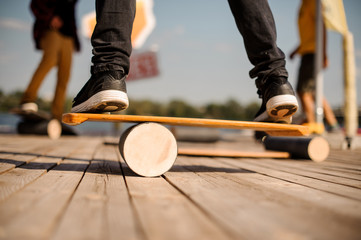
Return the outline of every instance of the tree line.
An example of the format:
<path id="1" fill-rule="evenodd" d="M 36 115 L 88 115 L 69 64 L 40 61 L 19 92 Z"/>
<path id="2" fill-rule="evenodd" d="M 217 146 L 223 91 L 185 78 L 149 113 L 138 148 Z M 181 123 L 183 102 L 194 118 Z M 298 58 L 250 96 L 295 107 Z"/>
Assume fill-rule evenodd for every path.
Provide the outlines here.
<path id="1" fill-rule="evenodd" d="M 223 119 L 232 120 L 252 120 L 260 107 L 259 103 L 255 102 L 244 104 L 240 103 L 234 99 L 230 99 L 224 102 L 213 102 L 205 104 L 201 106 L 196 106 L 181 99 L 175 99 L 168 102 L 160 102 L 149 100 L 130 99 L 130 107 L 123 113 L 131 115 L 141 115 L 164 116 L 180 117 L 203 118 Z M 12 109 L 18 106 L 22 95 L 22 91 L 15 91 L 7 94 L 0 90 L 0 112 L 8 112 Z M 51 106 L 51 102 L 39 97 L 37 103 L 40 109 L 46 111 L 50 111 Z M 67 98 L 64 111 L 69 113 L 72 103 L 72 98 Z"/>

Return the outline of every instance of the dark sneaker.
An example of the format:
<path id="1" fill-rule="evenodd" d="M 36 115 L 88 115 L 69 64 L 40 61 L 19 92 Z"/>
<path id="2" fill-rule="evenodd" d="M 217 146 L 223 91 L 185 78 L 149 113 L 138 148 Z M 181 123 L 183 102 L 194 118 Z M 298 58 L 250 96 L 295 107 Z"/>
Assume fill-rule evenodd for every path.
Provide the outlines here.
<path id="1" fill-rule="evenodd" d="M 92 113 L 96 113 L 118 111 L 126 109 L 128 107 L 129 103 L 126 91 L 126 86 L 125 82 L 126 76 L 123 72 L 119 71 L 106 71 L 95 74 L 94 73 L 78 94 L 74 99 L 72 107 L 71 112 L 78 113 L 85 112 Z"/>
<path id="2" fill-rule="evenodd" d="M 271 122 L 286 123 L 290 124 L 292 121 L 292 115 L 295 114 L 298 108 L 298 103 L 294 92 L 291 85 L 284 76 L 276 79 L 269 79 L 259 91 L 260 97 L 262 97 L 262 103 L 261 107 L 254 120 L 260 122 Z"/>

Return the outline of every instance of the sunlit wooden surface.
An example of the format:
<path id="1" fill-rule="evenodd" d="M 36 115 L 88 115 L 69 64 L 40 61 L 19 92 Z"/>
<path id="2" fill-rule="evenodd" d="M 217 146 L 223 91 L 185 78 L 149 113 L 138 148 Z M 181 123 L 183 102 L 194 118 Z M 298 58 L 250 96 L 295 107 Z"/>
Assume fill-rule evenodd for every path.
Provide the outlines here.
<path id="1" fill-rule="evenodd" d="M 345 151 L 333 149 L 327 160 L 321 163 L 288 159 L 246 158 L 219 158 L 178 156 L 174 167 L 161 177 L 151 178 L 140 177 L 131 172 L 122 159 L 118 151 L 117 138 L 99 137 L 63 137 L 57 140 L 50 140 L 46 137 L 10 135 L 0 135 L 0 239 L 175 239 L 353 239 L 361 239 L 361 150 Z M 250 151 L 262 151 L 262 147 L 253 141 L 250 136 L 241 136 L 235 140 L 204 144 L 188 143 L 178 143 L 184 147 L 201 147 L 237 149 L 244 149 Z"/>

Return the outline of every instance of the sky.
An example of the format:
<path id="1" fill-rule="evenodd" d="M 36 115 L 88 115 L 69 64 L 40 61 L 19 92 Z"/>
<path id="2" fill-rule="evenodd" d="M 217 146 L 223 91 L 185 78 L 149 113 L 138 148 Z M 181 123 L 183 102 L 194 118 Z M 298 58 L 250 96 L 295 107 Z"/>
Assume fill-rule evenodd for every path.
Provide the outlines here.
<path id="1" fill-rule="evenodd" d="M 158 49 L 158 65 L 160 72 L 159 76 L 151 78 L 132 81 L 127 84 L 128 96 L 133 99 L 149 99 L 161 102 L 166 102 L 176 98 L 197 105 L 202 105 L 208 103 L 221 103 L 233 98 L 243 104 L 259 101 L 254 82 L 248 75 L 252 67 L 247 58 L 244 48 L 242 38 L 237 29 L 227 1 L 211 0 L 154 0 L 154 12 L 156 25 L 142 47 L 133 51 L 133 53 L 140 53 L 155 47 Z M 41 58 L 41 52 L 35 50 L 31 32 L 34 19 L 29 8 L 30 0 L 0 0 L 0 89 L 7 93 L 17 90 L 25 90 L 28 83 Z M 344 106 L 343 81 L 342 38 L 338 33 L 328 32 L 328 43 L 329 67 L 324 73 L 324 94 L 333 107 Z M 300 0 L 269 0 L 276 23 L 278 37 L 277 44 L 288 56 L 298 44 L 297 16 Z M 91 45 L 89 40 L 81 34 L 81 18 L 94 10 L 95 0 L 79 0 L 76 11 L 78 29 L 82 47 L 82 52 L 74 54 L 71 77 L 68 89 L 68 96 L 74 97 L 85 83 L 90 76 Z M 358 104 L 361 105 L 361 26 L 361 0 L 343 0 L 349 29 L 354 34 Z M 54 91 L 56 78 L 56 69 L 53 69 L 45 79 L 39 91 L 40 96 L 51 99 Z M 286 66 L 289 72 L 289 80 L 293 86 L 296 86 L 299 63 L 299 58 L 291 60 L 287 57 Z"/>

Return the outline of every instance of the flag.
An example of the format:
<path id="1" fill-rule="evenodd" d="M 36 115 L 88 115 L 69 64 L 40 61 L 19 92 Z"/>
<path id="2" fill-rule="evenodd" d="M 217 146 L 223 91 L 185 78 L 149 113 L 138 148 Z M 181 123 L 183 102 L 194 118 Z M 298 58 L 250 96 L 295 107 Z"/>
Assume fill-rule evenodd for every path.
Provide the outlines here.
<path id="1" fill-rule="evenodd" d="M 341 0 L 322 0 L 323 10 L 323 16 L 325 24 L 327 29 L 335 31 L 341 33 L 342 35 L 347 34 L 348 30 L 345 12 L 344 9 L 343 1 Z"/>
<path id="2" fill-rule="evenodd" d="M 343 37 L 344 82 L 344 110 L 345 128 L 346 136 L 350 139 L 356 135 L 358 127 L 358 116 L 356 86 L 356 80 L 354 49 L 353 35 L 348 30 L 345 11 L 342 0 L 322 0 L 323 8 L 323 16 L 326 28 L 340 33 Z"/>

